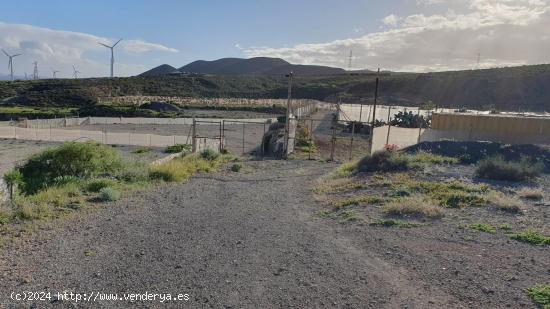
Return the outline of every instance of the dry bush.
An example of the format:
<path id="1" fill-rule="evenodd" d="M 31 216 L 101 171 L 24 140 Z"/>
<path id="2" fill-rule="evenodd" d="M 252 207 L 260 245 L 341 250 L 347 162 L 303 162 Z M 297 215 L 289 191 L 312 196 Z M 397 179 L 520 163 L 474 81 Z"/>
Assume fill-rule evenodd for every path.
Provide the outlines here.
<path id="1" fill-rule="evenodd" d="M 544 191 L 542 189 L 538 188 L 531 188 L 525 187 L 517 191 L 518 196 L 522 198 L 533 200 L 539 200 L 543 199 L 544 195 Z"/>
<path id="2" fill-rule="evenodd" d="M 488 200 L 493 207 L 500 210 L 514 213 L 518 213 L 522 211 L 525 207 L 523 202 L 517 198 L 509 196 L 493 191 L 488 196 Z"/>
<path id="3" fill-rule="evenodd" d="M 442 208 L 438 206 L 432 201 L 419 194 L 412 195 L 394 200 L 384 205 L 382 209 L 385 213 L 393 215 L 416 215 L 431 218 L 443 217 L 443 212 Z"/>

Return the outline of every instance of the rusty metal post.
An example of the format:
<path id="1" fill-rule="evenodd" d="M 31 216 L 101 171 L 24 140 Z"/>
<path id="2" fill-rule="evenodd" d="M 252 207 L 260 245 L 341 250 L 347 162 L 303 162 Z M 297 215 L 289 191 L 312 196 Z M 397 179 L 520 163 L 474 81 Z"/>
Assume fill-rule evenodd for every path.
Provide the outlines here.
<path id="1" fill-rule="evenodd" d="M 353 157 L 353 146 L 355 130 L 355 122 L 352 122 L 352 129 L 350 142 L 350 146 L 349 161 L 351 161 Z"/>
<path id="2" fill-rule="evenodd" d="M 266 128 L 266 124 L 264 121 L 263 126 L 263 132 L 261 144 L 261 155 L 262 159 L 263 159 L 265 155 L 264 151 L 265 147 L 265 138 Z"/>
<path id="3" fill-rule="evenodd" d="M 422 124 L 420 116 L 420 111 L 421 111 L 419 107 L 418 111 L 418 115 L 419 127 L 418 138 L 417 143 L 421 142 L 420 141 L 421 136 Z"/>
<path id="4" fill-rule="evenodd" d="M 313 140 L 313 136 L 312 132 L 313 128 L 313 120 L 314 119 L 310 118 L 310 122 L 309 137 L 309 148 L 308 159 L 311 160 L 311 156 Z"/>
<path id="5" fill-rule="evenodd" d="M 389 143 L 389 140 L 391 127 L 390 118 L 391 120 L 390 116 L 391 112 L 391 106 L 388 107 L 388 112 L 387 123 L 388 127 L 386 141 L 386 145 L 390 144 Z"/>
<path id="6" fill-rule="evenodd" d="M 246 154 L 245 153 L 245 124 L 243 121 L 242 126 L 242 155 Z"/>
<path id="7" fill-rule="evenodd" d="M 334 161 L 334 155 L 336 143 L 336 124 L 333 120 L 332 134 L 331 149 L 330 161 Z"/>
<path id="8" fill-rule="evenodd" d="M 197 149 L 196 148 L 196 121 L 194 117 L 193 116 L 192 133 L 192 152 L 195 153 Z"/>

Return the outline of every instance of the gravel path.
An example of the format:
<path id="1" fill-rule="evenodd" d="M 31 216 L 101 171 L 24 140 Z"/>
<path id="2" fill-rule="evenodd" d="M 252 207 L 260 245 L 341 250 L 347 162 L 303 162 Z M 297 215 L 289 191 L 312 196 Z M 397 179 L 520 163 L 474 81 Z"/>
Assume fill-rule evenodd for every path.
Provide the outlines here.
<path id="1" fill-rule="evenodd" d="M 4 248 L 0 253 L 0 306 L 28 307 L 34 304 L 41 308 L 49 305 L 61 307 L 81 306 L 111 308 L 115 307 L 254 308 L 344 308 L 387 307 L 391 308 L 462 307 L 461 300 L 438 289 L 440 285 L 426 282 L 398 263 L 389 263 L 375 241 L 371 248 L 360 245 L 337 224 L 330 224 L 314 215 L 317 206 L 309 192 L 313 180 L 334 166 L 310 161 L 257 161 L 245 163 L 249 172 L 239 173 L 223 172 L 213 175 L 201 175 L 186 183 L 155 188 L 124 199 L 103 209 L 92 211 L 40 230 L 33 236 Z M 9 300 L 10 293 L 23 291 L 72 291 L 76 293 L 104 292 L 109 293 L 188 293 L 189 301 L 165 303 L 153 302 L 100 301 L 77 303 L 65 301 L 15 303 Z"/>

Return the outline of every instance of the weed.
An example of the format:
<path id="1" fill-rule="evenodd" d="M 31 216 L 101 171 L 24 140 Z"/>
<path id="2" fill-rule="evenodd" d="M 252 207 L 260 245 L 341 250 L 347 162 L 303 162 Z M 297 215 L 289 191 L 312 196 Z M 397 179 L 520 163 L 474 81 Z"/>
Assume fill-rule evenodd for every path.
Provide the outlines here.
<path id="1" fill-rule="evenodd" d="M 10 212 L 2 210 L 0 210 L 0 225 L 3 225 L 8 223 L 12 221 L 13 216 Z"/>
<path id="2" fill-rule="evenodd" d="M 525 199 L 534 200 L 539 200 L 543 199 L 544 195 L 544 193 L 542 189 L 536 188 L 532 188 L 524 187 L 517 192 L 518 196 Z"/>
<path id="3" fill-rule="evenodd" d="M 323 218 L 335 217 L 335 213 L 333 211 L 324 209 L 317 212 L 317 215 Z"/>
<path id="4" fill-rule="evenodd" d="M 366 188 L 367 187 L 365 184 L 353 181 L 352 179 L 346 178 L 340 178 L 336 179 L 324 180 L 312 189 L 316 193 L 333 193 L 342 192 L 350 190 Z"/>
<path id="5" fill-rule="evenodd" d="M 25 200 L 35 206 L 51 206 L 59 208 L 76 208 L 76 205 L 79 205 L 83 203 L 81 194 L 80 185 L 76 183 L 69 183 L 61 186 L 51 187 L 40 191 L 35 194 L 25 197 Z"/>
<path id="6" fill-rule="evenodd" d="M 234 172 L 239 172 L 242 168 L 242 164 L 238 163 L 236 163 L 231 166 L 231 171 Z"/>
<path id="7" fill-rule="evenodd" d="M 201 158 L 209 161 L 213 161 L 217 159 L 220 155 L 221 154 L 211 149 L 206 149 L 200 152 L 200 156 Z"/>
<path id="8" fill-rule="evenodd" d="M 351 177 L 353 174 L 356 168 L 356 163 L 349 162 L 341 165 L 333 172 L 334 178 L 344 178 Z"/>
<path id="9" fill-rule="evenodd" d="M 136 149 L 130 152 L 136 154 L 141 154 L 148 153 L 152 151 L 152 148 L 148 147 L 141 147 Z"/>
<path id="10" fill-rule="evenodd" d="M 94 179 L 89 181 L 86 185 L 86 190 L 90 192 L 98 192 L 102 189 L 106 187 L 111 187 L 115 185 L 115 181 L 111 179 L 105 178 L 100 178 L 98 179 Z"/>
<path id="11" fill-rule="evenodd" d="M 460 159 L 456 158 L 443 156 L 424 151 L 419 151 L 413 155 L 409 155 L 409 158 L 412 163 L 431 164 L 458 164 Z"/>
<path id="12" fill-rule="evenodd" d="M 216 155 L 216 159 L 210 160 L 204 159 L 203 152 L 199 155 L 190 155 L 180 158 L 176 158 L 174 159 L 159 165 L 153 166 L 149 169 L 149 175 L 151 179 L 157 179 L 169 182 L 178 182 L 186 180 L 198 172 L 211 172 L 216 170 L 222 162 L 223 163 L 232 158 L 228 156 L 220 156 L 217 152 L 212 152 Z M 209 155 L 206 156 L 210 158 Z"/>
<path id="13" fill-rule="evenodd" d="M 342 221 L 347 222 L 356 221 L 360 219 L 356 211 L 352 210 L 346 210 L 342 212 L 338 215 L 342 218 Z"/>
<path id="14" fill-rule="evenodd" d="M 417 227 L 421 225 L 417 223 L 406 222 L 408 221 L 397 220 L 393 220 L 391 219 L 383 220 L 382 219 L 377 221 L 369 224 L 372 226 L 395 227 L 402 228 L 408 228 Z"/>
<path id="15" fill-rule="evenodd" d="M 103 201 L 115 201 L 119 199 L 120 197 L 120 192 L 111 187 L 104 187 L 99 190 L 99 198 Z"/>
<path id="16" fill-rule="evenodd" d="M 470 229 L 492 234 L 496 233 L 496 230 L 492 225 L 479 223 L 476 223 L 474 224 L 467 225 Z"/>
<path id="17" fill-rule="evenodd" d="M 434 204 L 430 199 L 426 199 L 424 196 L 417 194 L 414 195 L 397 199 L 383 205 L 382 209 L 385 213 L 393 215 L 415 215 L 433 218 L 439 217 L 443 216 L 443 212 L 440 207 Z"/>
<path id="18" fill-rule="evenodd" d="M 392 151 L 386 151 L 384 150 L 375 152 L 371 155 L 367 155 L 357 163 L 357 170 L 361 172 L 374 172 L 378 171 L 382 172 L 401 171 L 406 170 L 410 168 L 410 161 L 408 157 L 397 153 Z"/>
<path id="19" fill-rule="evenodd" d="M 333 207 L 338 209 L 339 208 L 343 208 L 348 206 L 364 204 L 377 204 L 379 205 L 385 202 L 385 199 L 377 196 L 360 196 L 358 197 L 354 197 L 338 201 L 333 203 Z"/>
<path id="20" fill-rule="evenodd" d="M 528 288 L 526 291 L 528 295 L 532 300 L 535 303 L 545 309 L 550 309 L 550 284 L 543 284 L 539 285 L 536 285 Z"/>
<path id="21" fill-rule="evenodd" d="M 467 235 L 462 238 L 466 241 L 472 241 L 474 240 L 473 236 Z"/>
<path id="22" fill-rule="evenodd" d="M 520 241 L 539 246 L 545 246 L 550 245 L 550 236 L 546 236 L 537 231 L 533 230 L 528 230 L 526 231 L 507 235 L 511 238 Z"/>
<path id="23" fill-rule="evenodd" d="M 533 164 L 527 157 L 522 157 L 519 162 L 506 161 L 503 156 L 497 155 L 480 161 L 476 169 L 476 175 L 481 178 L 496 180 L 513 181 L 524 181 L 537 176 L 543 169 L 543 164 L 539 162 Z"/>
<path id="24" fill-rule="evenodd" d="M 499 225 L 498 224 L 498 228 L 502 230 L 511 230 L 512 228 L 510 224 L 504 223 Z"/>
<path id="25" fill-rule="evenodd" d="M 167 153 L 178 153 L 191 150 L 191 145 L 187 144 L 174 144 L 176 145 L 172 145 L 165 148 L 164 152 Z"/>

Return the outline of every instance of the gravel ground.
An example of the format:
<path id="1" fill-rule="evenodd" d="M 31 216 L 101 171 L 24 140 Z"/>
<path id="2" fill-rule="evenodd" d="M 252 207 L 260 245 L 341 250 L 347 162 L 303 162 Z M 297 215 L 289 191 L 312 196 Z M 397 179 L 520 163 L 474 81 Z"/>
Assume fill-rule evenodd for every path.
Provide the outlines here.
<path id="1" fill-rule="evenodd" d="M 79 303 L 78 306 L 111 308 L 118 307 L 267 308 L 381 308 L 469 307 L 474 300 L 476 306 L 491 307 L 499 300 L 495 294 L 481 294 L 473 298 L 463 297 L 469 292 L 468 281 L 458 280 L 452 271 L 441 270 L 450 262 L 442 259 L 454 249 L 475 259 L 470 275 L 478 275 L 477 265 L 483 266 L 487 259 L 477 258 L 478 251 L 469 252 L 471 245 L 461 245 L 442 239 L 418 239 L 412 235 L 376 228 L 367 231 L 355 224 L 343 224 L 318 218 L 314 213 L 319 207 L 312 198 L 310 190 L 313 180 L 326 173 L 333 165 L 309 161 L 257 161 L 247 162 L 243 173 L 222 172 L 214 175 L 201 175 L 187 183 L 159 187 L 133 195 L 103 209 L 81 213 L 74 217 L 42 226 L 33 236 L 25 236 L 3 248 L 0 254 L 0 297 L 3 306 L 32 306 L 33 302 L 16 303 L 9 300 L 9 293 L 24 291 L 55 291 L 125 293 L 188 293 L 190 301 L 181 303 L 133 302 L 101 302 Z M 70 307 L 77 304 L 66 301 L 34 302 L 37 307 L 52 305 Z M 397 259 L 398 254 L 420 254 L 415 261 Z M 432 273 L 446 273 L 448 278 L 444 280 Z"/>

